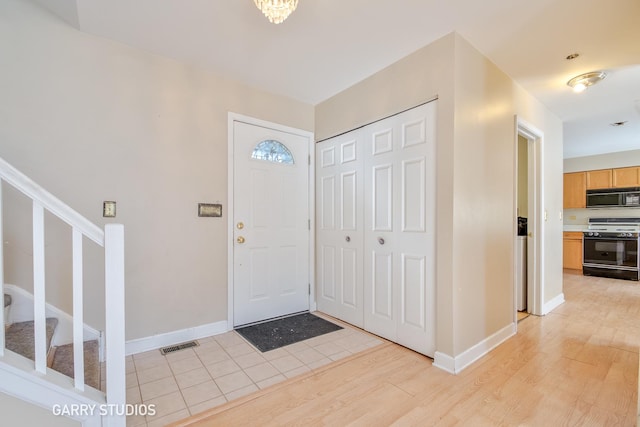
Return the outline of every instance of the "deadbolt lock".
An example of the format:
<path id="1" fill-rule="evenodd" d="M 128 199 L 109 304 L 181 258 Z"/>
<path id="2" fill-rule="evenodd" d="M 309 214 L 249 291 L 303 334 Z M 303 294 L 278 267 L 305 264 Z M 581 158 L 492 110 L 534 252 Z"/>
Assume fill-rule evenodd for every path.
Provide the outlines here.
<path id="1" fill-rule="evenodd" d="M 237 225 L 237 229 L 239 229 L 239 230 L 244 228 L 244 223 L 242 222 L 238 222 Z"/>

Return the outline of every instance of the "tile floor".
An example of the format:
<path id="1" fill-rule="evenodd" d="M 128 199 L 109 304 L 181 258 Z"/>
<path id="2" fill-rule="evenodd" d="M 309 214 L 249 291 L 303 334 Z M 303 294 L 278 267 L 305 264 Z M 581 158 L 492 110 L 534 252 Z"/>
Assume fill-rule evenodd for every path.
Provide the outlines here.
<path id="1" fill-rule="evenodd" d="M 200 346 L 175 352 L 164 356 L 158 350 L 127 356 L 127 402 L 133 404 L 156 404 L 156 416 L 131 416 L 127 418 L 127 426 L 162 426 L 206 410 L 296 376 L 310 371 L 382 343 L 382 340 L 361 330 L 331 319 L 345 328 L 344 329 L 264 353 L 256 349 L 234 331 L 198 340 Z"/>

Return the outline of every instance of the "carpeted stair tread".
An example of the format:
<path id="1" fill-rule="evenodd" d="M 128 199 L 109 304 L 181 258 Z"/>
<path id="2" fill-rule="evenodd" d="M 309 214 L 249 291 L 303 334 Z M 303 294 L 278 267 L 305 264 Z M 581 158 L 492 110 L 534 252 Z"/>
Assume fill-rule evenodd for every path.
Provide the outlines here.
<path id="1" fill-rule="evenodd" d="M 4 294 L 4 306 L 5 308 L 11 305 L 12 299 L 12 297 L 10 295 L 6 294 Z"/>
<path id="2" fill-rule="evenodd" d="M 100 375 L 99 348 L 97 340 L 84 341 L 84 361 L 85 383 L 86 384 L 96 389 L 100 390 Z M 69 344 L 56 347 L 51 368 L 59 372 L 72 378 L 74 377 L 74 369 L 73 344 Z"/>
<path id="3" fill-rule="evenodd" d="M 34 321 L 27 321 L 25 322 L 19 322 L 11 324 L 7 330 L 5 336 L 6 348 L 12 351 L 30 359 L 35 361 L 34 338 Z M 59 320 L 55 318 L 46 318 L 46 347 L 48 351 L 55 328 Z"/>

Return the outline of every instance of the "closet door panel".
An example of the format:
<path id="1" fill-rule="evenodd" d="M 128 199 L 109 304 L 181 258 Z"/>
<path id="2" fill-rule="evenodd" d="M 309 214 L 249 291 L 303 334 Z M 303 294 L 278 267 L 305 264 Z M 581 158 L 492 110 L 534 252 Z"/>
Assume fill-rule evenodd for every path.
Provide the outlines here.
<path id="1" fill-rule="evenodd" d="M 401 210 L 399 223 L 394 234 L 397 249 L 395 255 L 400 273 L 397 281 L 400 289 L 397 330 L 397 342 L 433 358 L 435 351 L 435 178 L 435 122 L 436 102 L 432 102 L 409 111 L 400 117 L 401 139 L 396 159 L 402 171 L 399 186 L 402 199 L 399 204 Z"/>
<path id="2" fill-rule="evenodd" d="M 318 252 L 317 265 L 317 281 L 318 285 L 317 302 L 319 310 L 360 327 L 363 327 L 363 256 L 362 252 L 363 226 L 362 220 L 363 210 L 361 199 L 362 195 L 362 146 L 359 132 L 355 131 L 317 144 L 316 185 L 316 211 L 319 216 L 316 236 Z"/>

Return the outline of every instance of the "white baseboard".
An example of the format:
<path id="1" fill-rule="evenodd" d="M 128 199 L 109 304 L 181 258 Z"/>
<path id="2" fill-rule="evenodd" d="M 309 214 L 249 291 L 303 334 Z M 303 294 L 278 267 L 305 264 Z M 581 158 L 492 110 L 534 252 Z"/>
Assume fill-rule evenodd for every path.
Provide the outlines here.
<path id="1" fill-rule="evenodd" d="M 174 345 L 187 341 L 204 338 L 210 336 L 221 334 L 229 331 L 228 322 L 226 320 L 190 328 L 166 333 L 143 338 L 127 341 L 125 345 L 125 355 L 129 355 L 157 349 L 167 346 Z"/>
<path id="2" fill-rule="evenodd" d="M 455 357 L 446 354 L 441 352 L 436 352 L 433 365 L 450 373 L 457 374 L 485 355 L 512 336 L 516 334 L 516 324 L 512 323 Z"/>
<path id="3" fill-rule="evenodd" d="M 4 292 L 12 297 L 12 302 L 10 307 L 8 323 L 24 322 L 33 320 L 33 295 L 27 291 L 18 286 L 9 284 L 4 284 Z M 53 317 L 58 319 L 58 323 L 52 341 L 52 346 L 58 346 L 68 344 L 73 342 L 73 317 L 67 313 L 48 303 L 45 306 L 46 317 Z M 85 340 L 99 340 L 101 350 L 103 347 L 102 336 L 101 332 L 85 324 L 83 334 Z"/>
<path id="4" fill-rule="evenodd" d="M 543 304 L 543 306 L 542 315 L 546 315 L 565 302 L 564 295 L 565 294 L 561 293 L 548 302 Z"/>
<path id="5" fill-rule="evenodd" d="M 435 353 L 433 365 L 434 366 L 447 372 L 452 374 L 456 374 L 455 365 L 455 358 L 451 357 L 451 356 L 441 352 L 436 351 Z"/>

